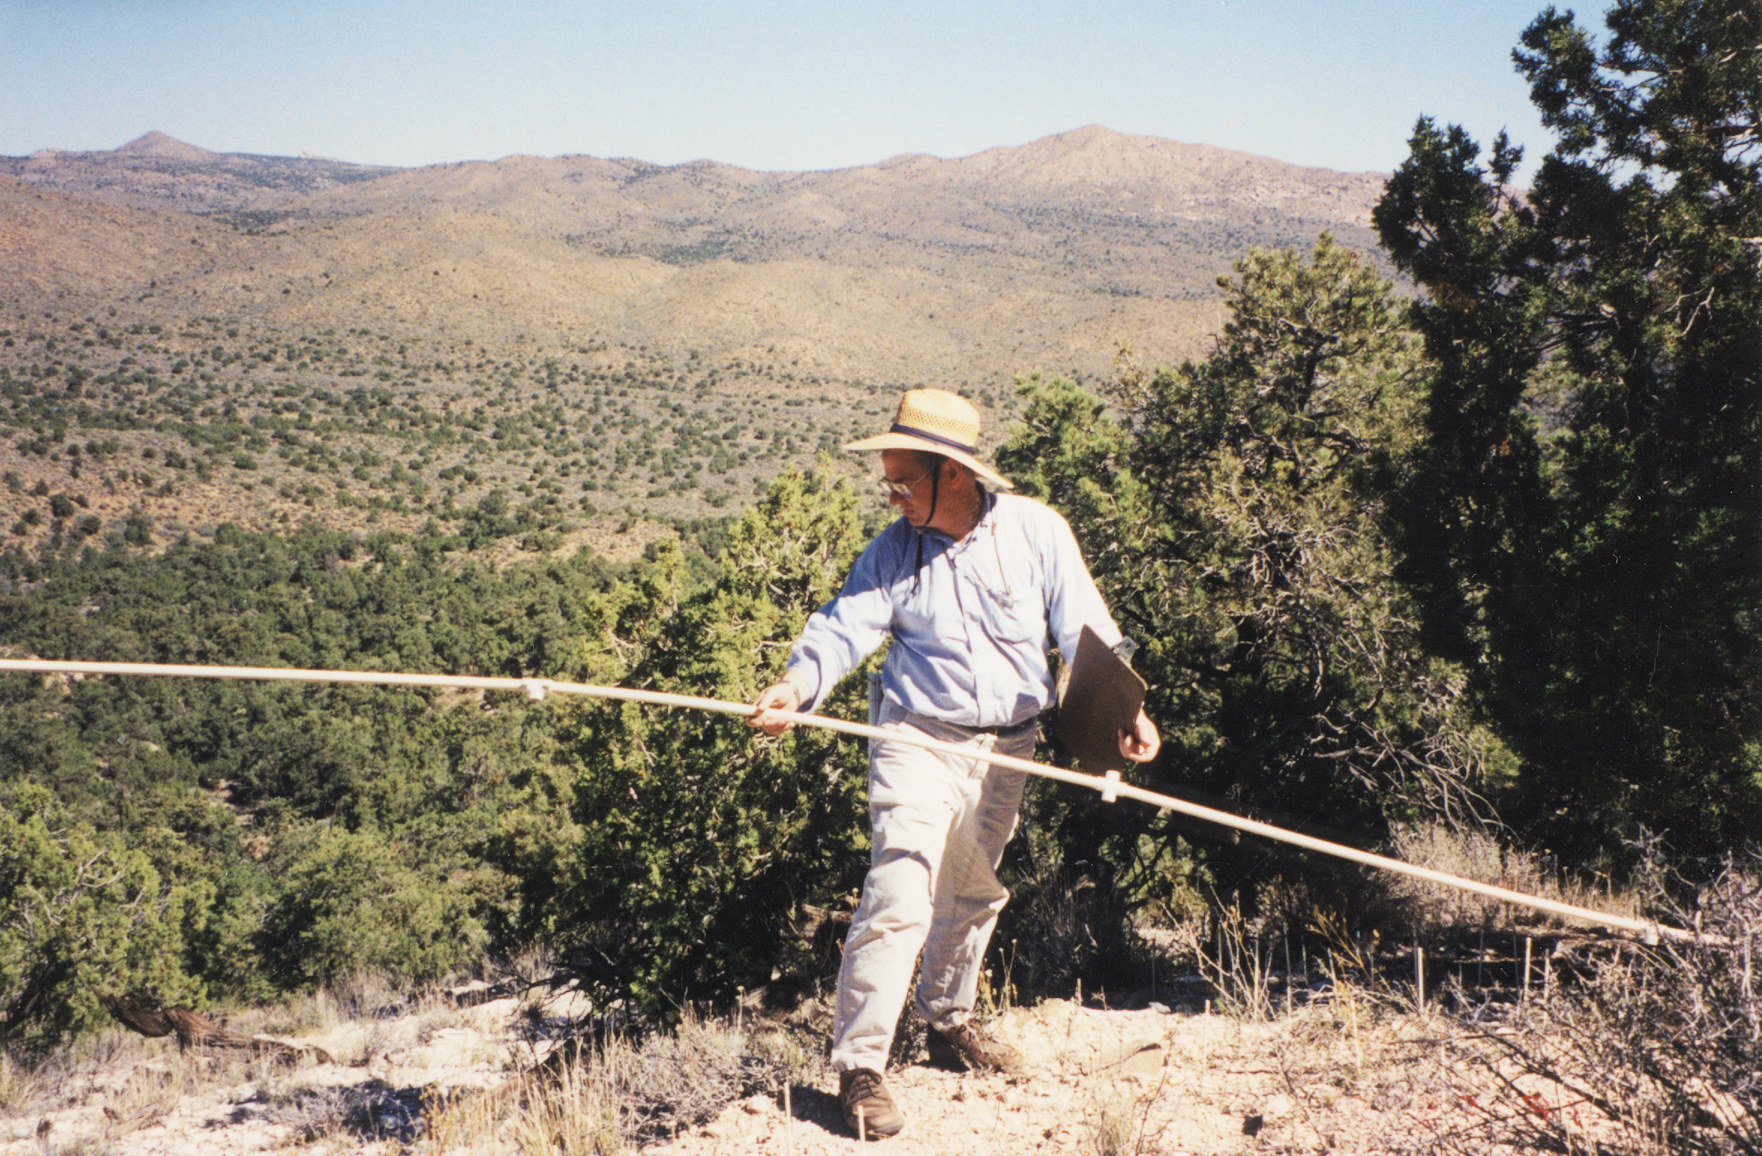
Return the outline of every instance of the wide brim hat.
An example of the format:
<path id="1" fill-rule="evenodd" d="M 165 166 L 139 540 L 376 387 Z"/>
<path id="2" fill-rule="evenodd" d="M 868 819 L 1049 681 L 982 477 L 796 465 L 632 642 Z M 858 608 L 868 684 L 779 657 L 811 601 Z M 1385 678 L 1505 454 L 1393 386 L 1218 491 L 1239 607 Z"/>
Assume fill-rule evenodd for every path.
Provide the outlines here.
<path id="1" fill-rule="evenodd" d="M 995 489 L 1013 490 L 1014 484 L 977 458 L 981 418 L 975 407 L 957 394 L 937 389 L 908 390 L 902 397 L 893 423 L 887 432 L 844 445 L 847 451 L 915 450 L 940 454 L 961 463 Z"/>

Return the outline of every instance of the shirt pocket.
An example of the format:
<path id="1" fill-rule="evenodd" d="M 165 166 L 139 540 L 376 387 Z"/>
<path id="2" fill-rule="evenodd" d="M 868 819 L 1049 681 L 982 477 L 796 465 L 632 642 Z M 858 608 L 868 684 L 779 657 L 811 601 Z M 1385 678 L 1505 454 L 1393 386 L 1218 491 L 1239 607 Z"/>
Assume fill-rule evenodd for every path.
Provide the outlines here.
<path id="1" fill-rule="evenodd" d="M 894 635 L 919 640 L 934 631 L 938 616 L 936 610 L 937 601 L 928 581 L 921 582 L 908 578 L 895 584 L 891 590 L 892 608 L 891 630 Z"/>
<path id="2" fill-rule="evenodd" d="M 1046 636 L 1046 622 L 1036 590 L 1025 594 L 981 586 L 979 599 L 983 621 L 987 634 L 998 642 L 1010 644 L 1043 644 Z"/>

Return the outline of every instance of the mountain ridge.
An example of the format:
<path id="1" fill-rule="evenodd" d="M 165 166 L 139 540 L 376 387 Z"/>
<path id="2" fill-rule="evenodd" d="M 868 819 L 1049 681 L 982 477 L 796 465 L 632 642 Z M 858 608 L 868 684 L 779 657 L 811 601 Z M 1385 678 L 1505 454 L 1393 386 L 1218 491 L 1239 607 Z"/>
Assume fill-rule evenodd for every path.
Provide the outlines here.
<path id="1" fill-rule="evenodd" d="M 156 130 L 152 130 L 112 150 L 115 154 L 124 155 L 161 157 L 195 163 L 203 163 L 217 159 L 223 155 L 176 139 Z"/>
<path id="2" fill-rule="evenodd" d="M 642 518 L 708 517 L 877 425 L 903 387 L 937 384 L 972 397 L 992 438 L 1005 436 L 1024 375 L 1106 380 L 1124 352 L 1146 367 L 1202 356 L 1226 319 L 1218 278 L 1253 246 L 1310 248 L 1323 230 L 1376 259 L 1368 212 L 1382 190 L 1376 174 L 1341 174 L 1093 127 L 950 160 L 915 154 L 840 170 L 769 174 L 706 159 L 668 166 L 634 159 L 513 157 L 402 169 L 325 160 L 214 153 L 154 132 L 112 150 L 0 159 L 0 433 L 0 520 L 20 548 L 127 523 L 138 538 L 214 533 L 226 521 L 259 531 L 313 522 L 353 532 L 444 524 L 499 551 L 593 548 L 625 560 L 643 550 Z M 43 510 L 41 496 L 61 493 L 83 511 L 73 523 Z"/>
<path id="3" fill-rule="evenodd" d="M 0 249 L 0 283 L 60 298 L 234 313 L 277 325 L 437 326 L 493 343 L 533 329 L 565 344 L 609 340 L 741 357 L 780 346 L 817 370 L 857 379 L 995 381 L 1026 372 L 1105 375 L 1123 345 L 1159 362 L 1194 356 L 1218 321 L 1218 276 L 1251 247 L 1310 246 L 1323 230 L 1362 252 L 1375 249 L 1368 214 L 1382 188 L 1379 174 L 1345 174 L 1091 125 L 950 160 L 917 153 L 840 169 L 770 173 L 703 158 L 670 166 L 629 158 L 515 156 L 408 168 L 212 152 L 153 130 L 113 150 L 0 159 L 0 177 L 66 199 L 27 215 L 17 194 L 0 199 L 0 225 L 13 240 Z M 100 206 L 131 208 L 144 241 L 130 245 Z M 166 237 L 188 228 L 190 250 L 169 254 Z M 161 269 L 143 267 L 139 248 L 158 251 Z"/>

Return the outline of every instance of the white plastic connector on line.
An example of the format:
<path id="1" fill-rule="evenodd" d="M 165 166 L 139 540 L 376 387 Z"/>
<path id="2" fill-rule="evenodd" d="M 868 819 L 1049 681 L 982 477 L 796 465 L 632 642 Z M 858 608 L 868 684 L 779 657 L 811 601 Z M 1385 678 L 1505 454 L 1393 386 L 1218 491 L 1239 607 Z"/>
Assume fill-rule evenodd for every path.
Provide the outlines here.
<path id="1" fill-rule="evenodd" d="M 522 684 L 530 700 L 535 702 L 542 701 L 548 692 L 550 683 L 547 679 L 522 679 Z"/>
<path id="2" fill-rule="evenodd" d="M 1101 791 L 1101 801 L 1109 803 L 1117 801 L 1120 781 L 1120 774 L 1118 770 L 1108 770 L 1104 776 L 1104 786 Z"/>

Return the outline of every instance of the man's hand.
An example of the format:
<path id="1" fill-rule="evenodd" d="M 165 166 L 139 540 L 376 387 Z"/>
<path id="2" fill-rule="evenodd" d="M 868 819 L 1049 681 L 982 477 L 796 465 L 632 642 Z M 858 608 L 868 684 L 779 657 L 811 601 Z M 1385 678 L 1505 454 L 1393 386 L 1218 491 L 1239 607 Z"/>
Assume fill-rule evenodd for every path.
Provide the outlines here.
<path id="1" fill-rule="evenodd" d="M 1136 762 L 1146 762 L 1154 758 L 1160 749 L 1160 735 L 1155 725 L 1141 709 L 1136 717 L 1131 732 L 1124 729 L 1118 731 L 1120 753 L 1129 760 Z"/>
<path id="2" fill-rule="evenodd" d="M 761 730 L 771 737 L 776 737 L 795 726 L 793 721 L 773 715 L 773 711 L 797 712 L 802 700 L 801 691 L 787 674 L 783 679 L 762 691 L 754 701 L 751 714 L 747 718 L 747 725 Z"/>

